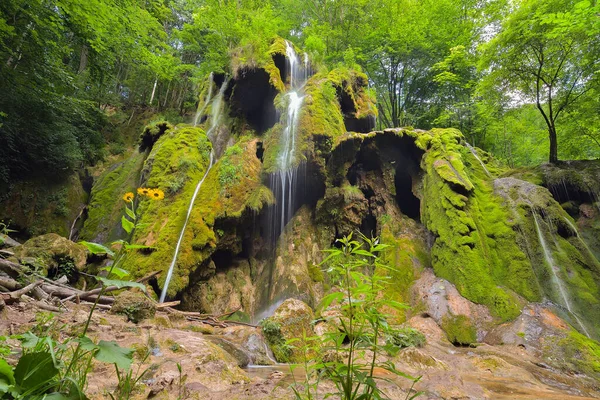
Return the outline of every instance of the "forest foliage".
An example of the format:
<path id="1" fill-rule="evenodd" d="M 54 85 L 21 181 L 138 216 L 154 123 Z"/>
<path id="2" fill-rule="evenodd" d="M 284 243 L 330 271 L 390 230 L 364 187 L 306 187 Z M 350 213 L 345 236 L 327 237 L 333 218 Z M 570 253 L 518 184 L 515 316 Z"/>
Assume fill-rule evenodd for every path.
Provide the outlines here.
<path id="1" fill-rule="evenodd" d="M 105 146 L 115 114 L 125 120 L 139 109 L 170 110 L 183 116 L 192 114 L 196 108 L 199 83 L 212 71 L 230 73 L 233 53 L 264 54 L 271 39 L 280 35 L 306 50 L 318 69 L 333 68 L 341 64 L 365 71 L 378 98 L 378 127 L 411 126 L 418 128 L 458 127 L 472 144 L 490 151 L 513 166 L 576 158 L 597 158 L 600 154 L 600 5 L 594 0 L 299 0 L 4 0 L 0 7 L 0 185 L 28 177 L 59 178 L 83 165 L 95 164 L 105 156 Z"/>

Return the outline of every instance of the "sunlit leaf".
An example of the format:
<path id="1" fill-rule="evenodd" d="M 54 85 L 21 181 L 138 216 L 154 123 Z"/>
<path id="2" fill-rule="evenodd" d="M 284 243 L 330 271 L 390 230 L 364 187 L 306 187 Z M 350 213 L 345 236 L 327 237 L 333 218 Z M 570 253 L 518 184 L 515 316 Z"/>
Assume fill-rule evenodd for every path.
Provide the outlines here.
<path id="1" fill-rule="evenodd" d="M 116 280 L 104 278 L 105 277 L 96 276 L 96 279 L 100 280 L 104 285 L 108 287 L 110 286 L 114 286 L 120 289 L 123 288 L 129 287 L 134 288 L 138 288 L 143 291 L 146 292 L 147 288 L 143 284 L 136 282 L 127 281 L 121 280 Z"/>
<path id="2" fill-rule="evenodd" d="M 84 241 L 80 241 L 79 244 L 81 244 L 85 246 L 91 254 L 106 254 L 110 256 L 114 256 L 114 252 L 103 245 L 91 242 Z"/>

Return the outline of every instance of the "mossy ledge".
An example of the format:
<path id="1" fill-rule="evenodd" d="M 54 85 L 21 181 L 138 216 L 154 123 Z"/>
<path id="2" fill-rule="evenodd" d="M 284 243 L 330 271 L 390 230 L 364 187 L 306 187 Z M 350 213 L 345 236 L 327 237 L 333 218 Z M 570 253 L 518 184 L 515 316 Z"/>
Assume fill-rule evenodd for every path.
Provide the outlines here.
<path id="1" fill-rule="evenodd" d="M 257 140 L 246 137 L 229 147 L 207 175 L 195 201 L 185 232 L 168 292 L 168 297 L 174 297 L 188 286 L 191 274 L 203 266 L 222 241 L 222 246 L 239 248 L 241 240 L 236 234 L 236 222 L 252 212 L 258 213 L 264 206 L 274 201 L 272 192 L 261 183 L 261 162 L 256 156 Z M 144 166 L 144 175 L 148 177 L 145 186 L 162 189 L 165 193 L 165 199 L 161 201 L 142 199 L 139 204 L 140 226 L 134 234 L 134 242 L 152 247 L 152 251 L 140 251 L 129 254 L 125 265 L 138 277 L 156 270 L 164 271 L 159 280 L 159 287 L 163 286 L 166 273 L 174 254 L 174 249 L 184 223 L 189 205 L 197 184 L 205 174 L 209 164 L 211 145 L 203 129 L 181 125 L 164 134 L 156 143 Z M 215 233 L 218 225 L 219 234 Z"/>

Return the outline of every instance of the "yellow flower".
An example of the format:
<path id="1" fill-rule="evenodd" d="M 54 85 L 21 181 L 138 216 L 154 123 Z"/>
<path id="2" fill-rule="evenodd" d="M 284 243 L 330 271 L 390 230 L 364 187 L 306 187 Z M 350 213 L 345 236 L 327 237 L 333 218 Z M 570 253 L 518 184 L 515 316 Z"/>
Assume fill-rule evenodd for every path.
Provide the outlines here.
<path id="1" fill-rule="evenodd" d="M 162 190 L 158 189 L 151 189 L 149 194 L 148 196 L 153 199 L 156 200 L 160 200 L 164 199 L 164 193 Z"/>
<path id="2" fill-rule="evenodd" d="M 123 196 L 123 200 L 127 202 L 132 202 L 134 198 L 134 194 L 132 192 L 128 192 Z"/>
<path id="3" fill-rule="evenodd" d="M 137 191 L 138 194 L 141 195 L 146 196 L 150 196 L 151 189 L 147 188 L 138 188 Z"/>

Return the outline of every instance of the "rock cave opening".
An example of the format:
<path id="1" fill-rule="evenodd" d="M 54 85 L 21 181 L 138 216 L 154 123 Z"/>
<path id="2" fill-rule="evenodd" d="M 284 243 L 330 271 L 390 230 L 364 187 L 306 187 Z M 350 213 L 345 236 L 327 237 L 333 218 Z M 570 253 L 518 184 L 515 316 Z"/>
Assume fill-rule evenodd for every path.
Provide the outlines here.
<path id="1" fill-rule="evenodd" d="M 343 116 L 344 124 L 347 132 L 369 133 L 375 128 L 376 121 L 374 115 L 369 115 L 362 118 L 357 118 L 356 115 L 357 110 L 351 96 L 341 86 L 336 86 L 336 92 Z"/>
<path id="2" fill-rule="evenodd" d="M 396 192 L 396 201 L 402 213 L 412 219 L 420 221 L 420 201 L 414 194 L 412 190 L 413 186 L 413 178 L 407 169 L 399 167 L 396 171 L 394 180 Z"/>
<path id="3" fill-rule="evenodd" d="M 285 55 L 281 53 L 275 53 L 277 54 L 273 54 L 272 58 L 275 65 L 278 69 L 280 73 L 281 80 L 285 83 L 287 80 L 288 70 L 287 63 L 287 59 Z"/>
<path id="4" fill-rule="evenodd" d="M 262 69 L 243 69 L 238 73 L 238 77 L 231 80 L 227 89 L 224 95 L 229 98 L 230 110 L 230 115 L 234 117 L 239 116 L 243 116 L 250 126 L 260 134 L 265 132 L 277 122 L 278 118 L 277 111 L 274 104 L 274 100 L 277 94 L 277 90 L 270 84 L 270 77 L 268 73 Z"/>
<path id="5" fill-rule="evenodd" d="M 215 265 L 216 271 L 227 270 L 232 264 L 234 259 L 234 255 L 232 251 L 228 250 L 217 250 L 212 254 L 211 258 Z"/>

